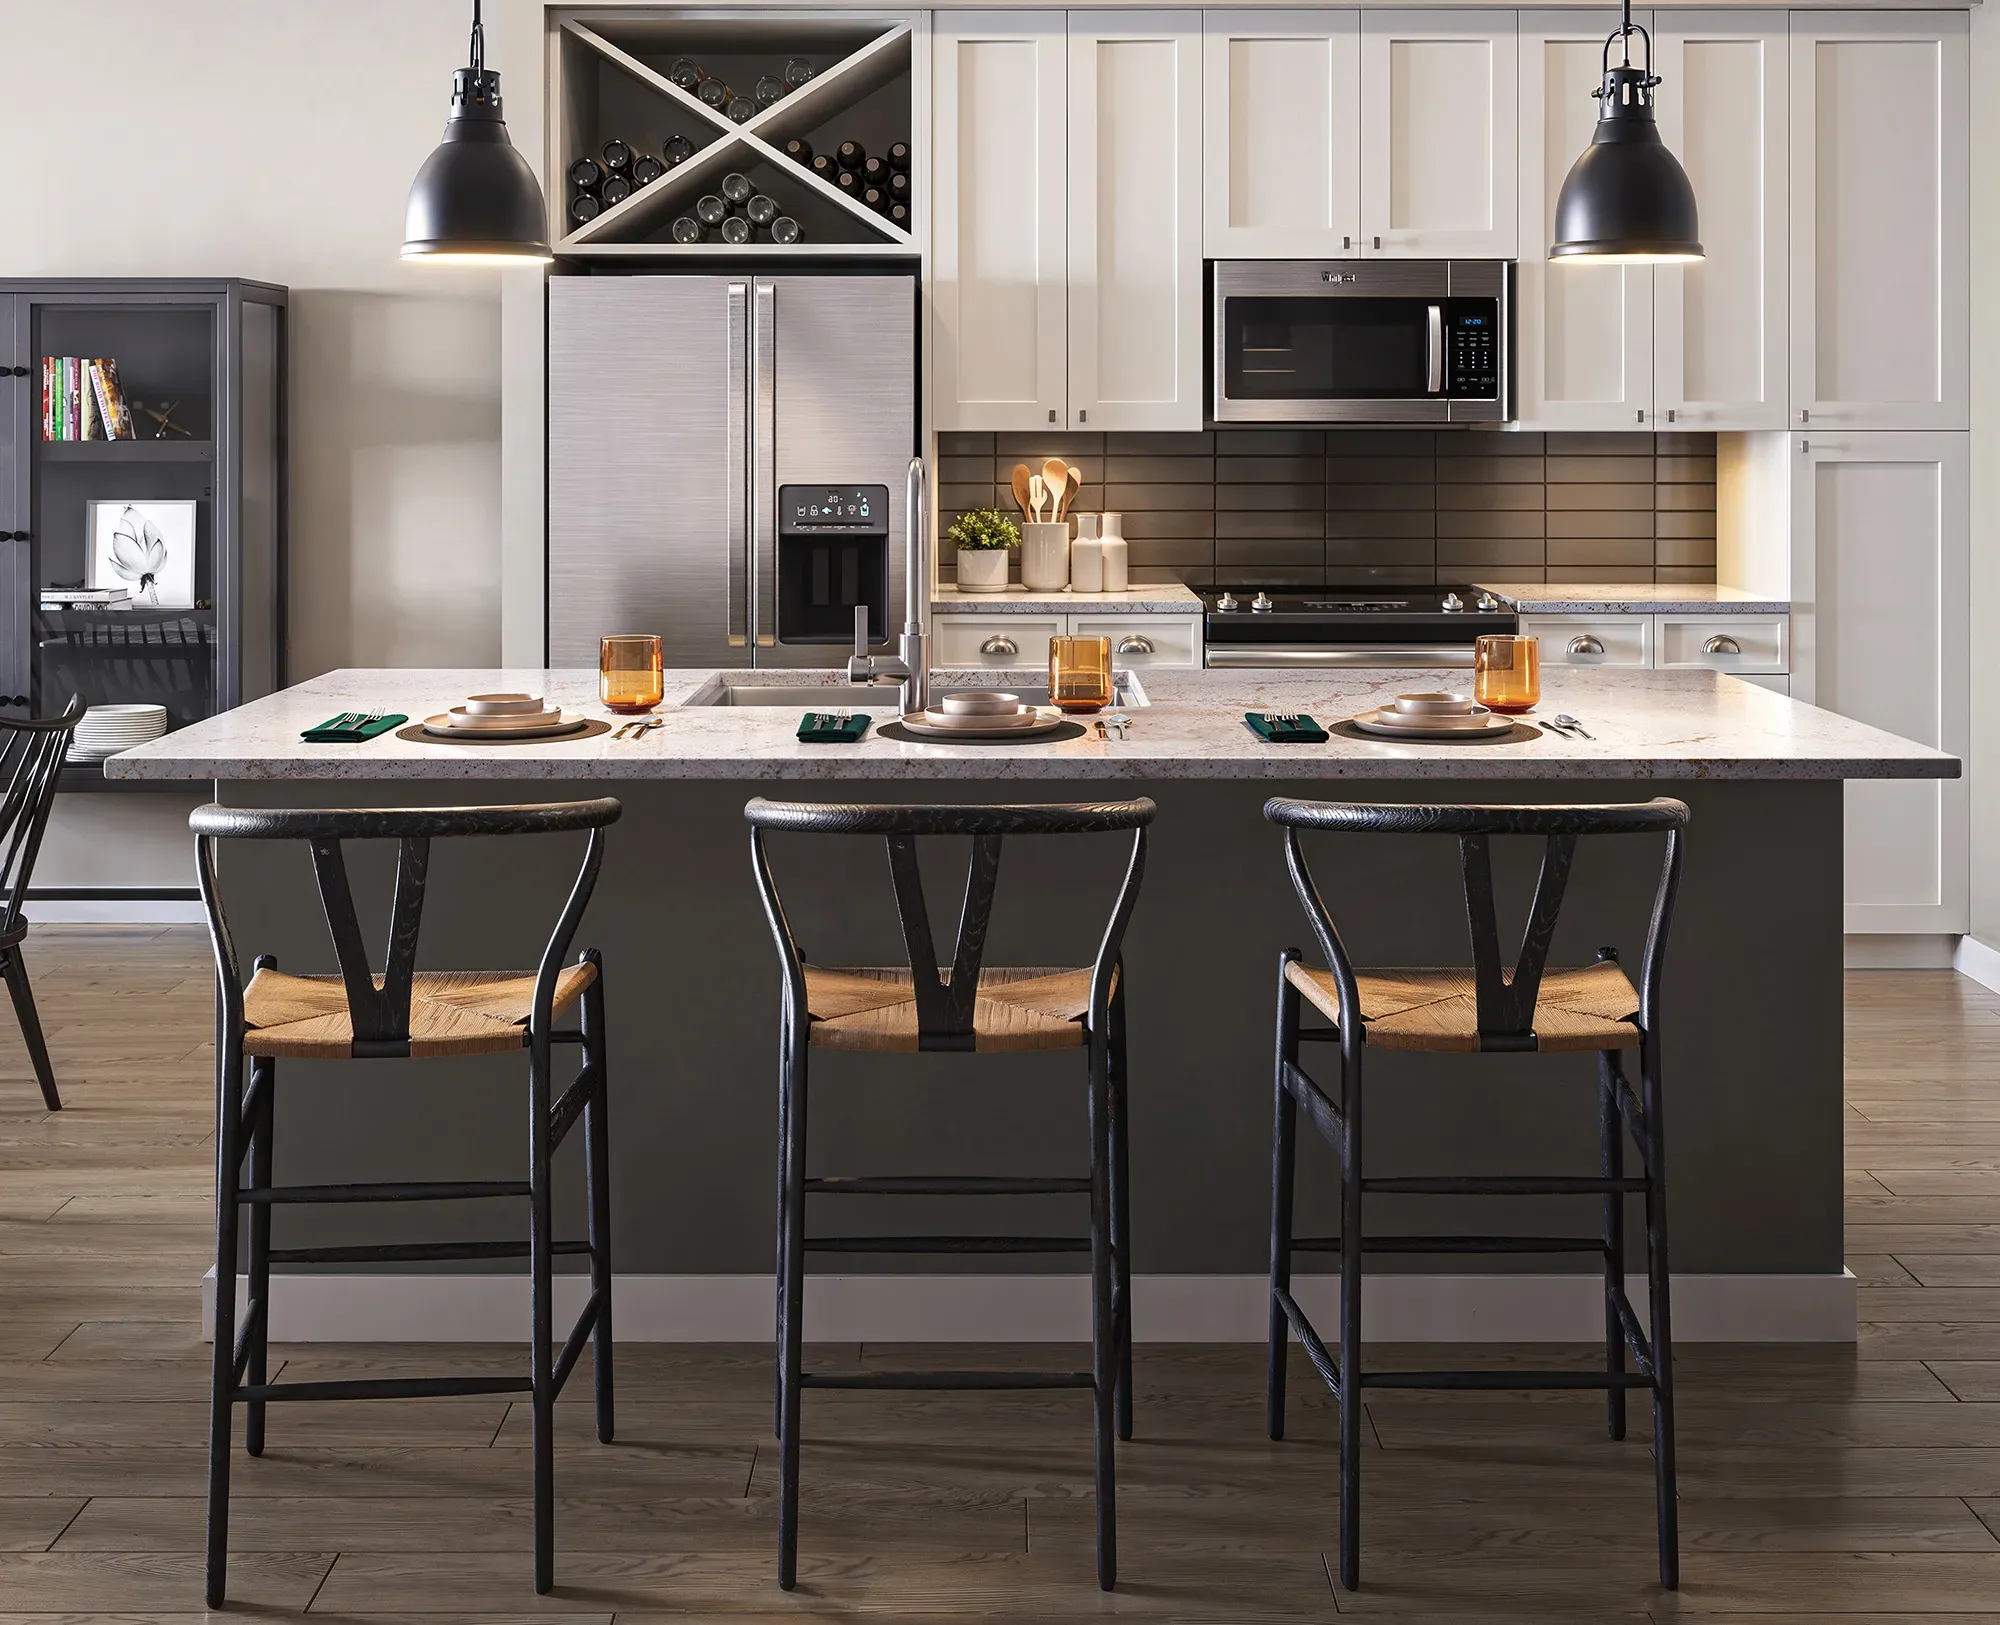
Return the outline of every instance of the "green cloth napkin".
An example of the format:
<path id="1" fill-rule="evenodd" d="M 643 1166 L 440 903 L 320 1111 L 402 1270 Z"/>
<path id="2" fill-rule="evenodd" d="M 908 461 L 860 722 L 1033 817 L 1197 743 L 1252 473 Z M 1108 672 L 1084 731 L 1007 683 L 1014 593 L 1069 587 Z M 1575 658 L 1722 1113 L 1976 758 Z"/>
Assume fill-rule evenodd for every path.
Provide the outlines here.
<path id="1" fill-rule="evenodd" d="M 1273 743 L 1320 743 L 1329 740 L 1328 732 L 1309 715 L 1284 716 L 1246 711 L 1244 718 L 1247 725 L 1263 740 Z"/>
<path id="2" fill-rule="evenodd" d="M 385 714 L 377 716 L 367 713 L 344 713 L 301 733 L 302 740 L 315 743 L 356 743 L 365 741 L 404 724 L 409 720 L 405 714 Z"/>
<path id="3" fill-rule="evenodd" d="M 807 712 L 800 721 L 796 736 L 800 742 L 819 743 L 857 743 L 868 730 L 872 719 L 865 713 L 857 713 L 844 718 L 832 713 Z"/>

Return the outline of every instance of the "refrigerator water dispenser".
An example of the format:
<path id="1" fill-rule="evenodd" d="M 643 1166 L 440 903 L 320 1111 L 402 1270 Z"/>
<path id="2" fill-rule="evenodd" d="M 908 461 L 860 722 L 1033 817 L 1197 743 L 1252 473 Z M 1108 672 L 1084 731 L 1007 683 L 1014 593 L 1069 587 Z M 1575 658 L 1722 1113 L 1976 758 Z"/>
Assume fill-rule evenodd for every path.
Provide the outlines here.
<path id="1" fill-rule="evenodd" d="M 867 606 L 870 641 L 877 644 L 889 639 L 889 494 L 887 485 L 812 484 L 780 486 L 777 561 L 777 641 L 781 644 L 847 645 L 854 639 L 856 605 Z"/>

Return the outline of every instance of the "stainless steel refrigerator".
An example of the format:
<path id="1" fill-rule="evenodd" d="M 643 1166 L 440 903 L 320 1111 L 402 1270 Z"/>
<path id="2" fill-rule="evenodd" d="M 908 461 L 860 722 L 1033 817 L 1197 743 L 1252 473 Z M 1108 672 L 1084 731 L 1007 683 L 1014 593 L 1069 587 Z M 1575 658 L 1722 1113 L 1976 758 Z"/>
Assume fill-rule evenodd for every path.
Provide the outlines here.
<path id="1" fill-rule="evenodd" d="M 659 632 L 669 667 L 835 666 L 852 648 L 855 603 L 868 603 L 874 646 L 892 648 L 904 595 L 903 479 L 917 439 L 916 279 L 909 275 L 601 275 L 554 277 L 548 285 L 548 638 L 552 665 L 593 666 L 603 634 Z"/>

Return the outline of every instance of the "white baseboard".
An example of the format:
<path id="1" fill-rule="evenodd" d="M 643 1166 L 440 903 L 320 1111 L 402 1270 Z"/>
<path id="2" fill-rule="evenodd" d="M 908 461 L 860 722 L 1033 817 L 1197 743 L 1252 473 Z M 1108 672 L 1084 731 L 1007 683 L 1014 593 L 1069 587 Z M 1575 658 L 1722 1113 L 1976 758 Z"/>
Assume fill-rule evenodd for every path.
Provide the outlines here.
<path id="1" fill-rule="evenodd" d="M 127 900 L 31 899 L 24 905 L 27 916 L 34 924 L 201 924 L 207 921 L 203 906 L 198 900 L 146 899 Z"/>
<path id="2" fill-rule="evenodd" d="M 1968 934 L 1958 939 L 1953 965 L 1956 970 L 1990 990 L 2000 992 L 2000 950 L 1983 942 Z"/>
<path id="3" fill-rule="evenodd" d="M 1844 938 L 1843 968 L 1850 970 L 1887 969 L 1952 969 L 1955 964 L 1955 951 L 1962 939 L 1952 934 L 1894 933 L 1847 933 Z"/>
<path id="4" fill-rule="evenodd" d="M 806 1337 L 823 1342 L 1078 1342 L 1088 1336 L 1087 1279 L 1060 1275 L 814 1275 L 807 1290 Z M 521 1275 L 310 1274 L 273 1278 L 271 1337 L 282 1342 L 466 1342 L 522 1340 L 529 1308 L 527 1283 Z M 1377 1275 L 1364 1282 L 1364 1323 L 1370 1342 L 1591 1342 L 1604 1336 L 1599 1279 L 1583 1275 Z M 1673 1283 L 1675 1335 L 1690 1342 L 1854 1342 L 1857 1332 L 1856 1278 L 1846 1270 L 1837 1275 L 1681 1275 Z M 771 1339 L 774 1319 L 773 1281 L 766 1275 L 641 1275 L 618 1277 L 615 1289 L 616 1336 L 630 1342 L 757 1342 Z M 1140 1275 L 1134 1281 L 1134 1336 L 1140 1342 L 1257 1342 L 1267 1334 L 1269 1300 L 1264 1276 L 1246 1275 Z M 1297 1276 L 1296 1297 L 1320 1326 L 1331 1329 L 1339 1298 L 1336 1277 Z M 555 1313 L 559 1326 L 580 1313 L 587 1294 L 582 1276 L 558 1276 Z M 202 1285 L 204 1326 L 213 1329 L 213 1271 Z M 1646 1314 L 1640 1277 L 1632 1289 L 1643 1321 Z"/>

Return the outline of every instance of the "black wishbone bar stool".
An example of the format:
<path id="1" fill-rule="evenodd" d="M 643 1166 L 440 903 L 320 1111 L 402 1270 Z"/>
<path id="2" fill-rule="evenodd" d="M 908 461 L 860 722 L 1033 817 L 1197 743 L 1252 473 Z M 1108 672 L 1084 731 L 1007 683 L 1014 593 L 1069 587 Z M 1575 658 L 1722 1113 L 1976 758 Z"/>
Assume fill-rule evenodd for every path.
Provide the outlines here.
<path id="1" fill-rule="evenodd" d="M 192 814 L 200 888 L 211 928 L 218 987 L 218 1154 L 215 1330 L 209 1465 L 206 1599 L 220 1608 L 226 1588 L 232 1405 L 246 1407 L 246 1451 L 262 1455 L 267 1402 L 517 1393 L 532 1395 L 535 1590 L 553 1587 L 553 1406 L 586 1343 L 592 1341 L 597 1437 L 608 1444 L 613 1434 L 610 1208 L 604 1007 L 600 959 L 592 949 L 563 964 L 601 868 L 606 829 L 623 811 L 615 799 L 528 806 L 360 810 L 270 810 L 206 805 Z M 453 1057 L 525 1050 L 530 1098 L 527 1180 L 295 1185 L 273 1184 L 274 1107 L 278 1058 L 381 1060 Z M 267 1374 L 272 1264 L 367 1264 L 529 1257 L 532 1299 L 529 1370 L 520 1376 L 404 1378 L 271 1383 Z M 588 833 L 577 878 L 534 972 L 425 972 L 414 968 L 433 839 Z M 217 845 L 226 838 L 306 843 L 340 970 L 336 975 L 281 974 L 271 956 L 258 956 L 246 987 L 217 888 Z M 526 1242 L 459 1242 L 275 1248 L 270 1244 L 273 1205 L 447 1201 L 495 1197 L 527 1198 L 531 1219 Z M 348 840 L 397 840 L 399 851 L 384 971 L 373 973 L 357 919 L 341 843 Z M 552 1235 L 551 1157 L 580 1117 L 586 1134 L 587 1242 L 555 1241 Z M 556 1254 L 588 1256 L 592 1291 L 560 1350 L 554 1345 L 551 1265 Z M 239 1325 L 236 1306 L 239 1212 L 248 1208 L 248 1304 Z M 581 1066 L 573 1082 L 554 1098 L 552 1046 L 578 1045 Z M 574 1006 L 580 1014 L 574 1029 L 554 1025 Z"/>
<path id="2" fill-rule="evenodd" d="M 1131 1437 L 1130 1235 L 1122 941 L 1138 894 L 1155 803 L 1148 799 L 1069 805 L 923 806 L 780 803 L 758 798 L 746 804 L 755 873 L 782 965 L 777 1275 L 777 1429 L 780 1441 L 779 1580 L 786 1590 L 796 1584 L 801 1396 L 804 1388 L 943 1390 L 1084 1388 L 1093 1394 L 1099 1584 L 1109 1591 L 1116 1579 L 1114 1431 Z M 805 1176 L 808 1055 L 812 1047 L 886 1053 L 1084 1051 L 1088 1091 L 1090 1155 L 1088 1177 Z M 806 1253 L 1083 1253 L 1091 1259 L 1092 1369 L 1078 1374 L 1011 1371 L 807 1372 L 802 1365 L 804 1262 Z M 1094 834 L 1132 832 L 1124 879 L 1092 965 L 1079 969 L 999 969 L 983 965 L 1003 842 L 1009 836 Z M 764 836 L 771 831 L 881 836 L 885 841 L 908 964 L 891 968 L 833 969 L 810 965 L 801 955 L 772 878 Z M 977 1235 L 806 1236 L 806 1198 L 834 1194 L 983 1196 L 1088 1194 L 1089 1237 Z M 957 942 L 949 964 L 941 965 L 922 888 L 916 842 L 934 836 L 971 837 L 972 847 Z"/>
<path id="3" fill-rule="evenodd" d="M 85 708 L 81 696 L 73 695 L 63 713 L 49 718 L 0 719 L 0 776 L 6 783 L 0 798 L 0 976 L 7 984 L 24 1042 L 46 1106 L 52 1111 L 61 1110 L 61 1101 L 22 952 L 28 928 L 24 904 L 68 748 Z"/>
<path id="4" fill-rule="evenodd" d="M 1679 1584 L 1672 1367 L 1659 1026 L 1661 976 L 1682 861 L 1681 836 L 1690 812 L 1676 799 L 1617 805 L 1447 806 L 1319 803 L 1274 797 L 1265 816 L 1284 829 L 1287 867 L 1329 969 L 1310 969 L 1293 948 L 1280 958 L 1275 1079 L 1268 1430 L 1274 1441 L 1284 1435 L 1287 1334 L 1295 1334 L 1340 1405 L 1339 1578 L 1344 1589 L 1358 1586 L 1361 1391 L 1368 1386 L 1467 1390 L 1606 1389 L 1610 1438 L 1625 1437 L 1625 1391 L 1645 1388 L 1652 1396 L 1660 1577 L 1665 1588 Z M 1595 1052 L 1598 1056 L 1601 1175 L 1366 1177 L 1363 1165 L 1363 1056 L 1370 1048 L 1454 1052 Z M 1362 1256 L 1369 1251 L 1408 1254 L 1597 1254 L 1602 1261 L 1605 1308 L 1605 1371 L 1363 1371 L 1361 1358 Z M 1457 836 L 1473 959 L 1470 968 L 1357 969 L 1349 958 L 1301 847 L 1301 831 Z M 1665 835 L 1665 852 L 1636 990 L 1610 947 L 1584 968 L 1551 969 L 1546 966 L 1579 836 Z M 1534 1236 L 1370 1235 L 1362 1227 L 1362 1197 L 1367 1192 L 1444 1195 L 1595 1195 L 1602 1201 L 1600 1236 Z M 1342 1216 L 1338 1238 L 1298 1238 L 1293 1233 L 1296 1120 L 1300 1110 L 1339 1154 Z M 1511 970 L 1503 963 L 1494 896 L 1491 837 L 1538 836 L 1547 842 L 1518 957 Z M 1336 1359 L 1291 1293 L 1292 1254 L 1300 1249 L 1340 1254 L 1339 1354 Z M 1644 1197 L 1650 1331 L 1641 1328 L 1624 1281 L 1624 1202 L 1635 1191 Z M 1338 1044 L 1337 1100 L 1300 1067 L 1300 1043 L 1315 1040 Z M 1624 1136 L 1630 1133 L 1644 1172 L 1633 1178 L 1624 1173 Z M 1638 1050 L 1638 1092 L 1626 1076 L 1620 1051 Z M 1332 1025 L 1302 1029 L 1302 998 Z"/>

